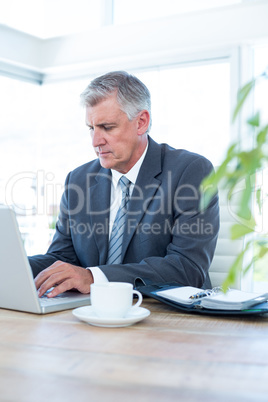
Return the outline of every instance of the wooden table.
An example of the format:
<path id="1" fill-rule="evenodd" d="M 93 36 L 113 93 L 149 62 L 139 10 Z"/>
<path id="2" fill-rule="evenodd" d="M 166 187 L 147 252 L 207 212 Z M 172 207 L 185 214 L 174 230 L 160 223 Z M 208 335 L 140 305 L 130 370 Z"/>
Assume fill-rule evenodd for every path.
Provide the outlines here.
<path id="1" fill-rule="evenodd" d="M 185 314 L 151 299 L 146 299 L 141 306 L 151 309 L 151 315 L 143 321 L 133 326 L 122 328 L 105 328 L 95 327 L 79 321 L 69 311 L 41 316 L 0 309 L 0 401 L 38 402 L 47 401 L 81 402 L 88 401 L 93 402 L 110 401 L 123 402 L 178 401 L 247 402 L 268 401 L 268 317 L 224 318 Z"/>

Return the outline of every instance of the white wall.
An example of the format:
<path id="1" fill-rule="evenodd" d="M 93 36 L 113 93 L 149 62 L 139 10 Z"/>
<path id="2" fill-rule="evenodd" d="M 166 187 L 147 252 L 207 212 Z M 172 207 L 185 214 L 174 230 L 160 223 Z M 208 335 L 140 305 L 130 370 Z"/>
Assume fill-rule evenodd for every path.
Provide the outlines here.
<path id="1" fill-rule="evenodd" d="M 0 70 L 11 73 L 28 70 L 32 73 L 33 79 L 40 80 L 47 82 L 84 75 L 98 74 L 104 71 L 120 68 L 145 68 L 151 66 L 175 63 L 198 58 L 205 59 L 213 51 L 220 54 L 227 49 L 260 43 L 268 40 L 268 1 L 257 1 L 238 4 L 222 8 L 202 11 L 160 19 L 119 26 L 109 26 L 85 33 L 43 40 L 0 25 Z"/>

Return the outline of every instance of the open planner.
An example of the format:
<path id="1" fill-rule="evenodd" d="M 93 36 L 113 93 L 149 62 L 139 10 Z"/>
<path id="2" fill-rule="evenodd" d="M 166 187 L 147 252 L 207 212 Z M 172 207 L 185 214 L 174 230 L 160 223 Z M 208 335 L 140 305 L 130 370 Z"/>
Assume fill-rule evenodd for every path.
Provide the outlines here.
<path id="1" fill-rule="evenodd" d="M 204 290 L 199 288 L 188 286 L 182 286 L 178 284 L 170 283 L 172 284 L 159 284 L 139 286 L 137 288 L 143 295 L 151 297 L 184 311 L 207 314 L 226 315 L 255 315 L 268 314 L 268 293 L 254 293 L 231 289 L 224 293 L 221 288 L 216 288 Z"/>

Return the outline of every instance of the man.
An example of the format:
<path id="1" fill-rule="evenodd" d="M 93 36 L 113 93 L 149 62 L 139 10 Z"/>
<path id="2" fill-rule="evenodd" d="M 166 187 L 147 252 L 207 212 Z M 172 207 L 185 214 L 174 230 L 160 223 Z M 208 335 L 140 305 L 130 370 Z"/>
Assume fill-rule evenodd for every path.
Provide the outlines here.
<path id="1" fill-rule="evenodd" d="M 144 282 L 168 282 L 175 281 L 183 285 L 202 286 L 209 286 L 208 271 L 215 249 L 219 227 L 218 199 L 216 195 L 205 212 L 199 208 L 200 198 L 199 188 L 203 178 L 209 174 L 212 169 L 211 163 L 202 156 L 183 150 L 176 150 L 165 144 L 157 144 L 148 135 L 151 126 L 150 93 L 144 84 L 135 77 L 123 72 L 112 72 L 93 80 L 81 95 L 82 102 L 86 109 L 86 123 L 89 129 L 93 146 L 98 158 L 74 170 L 67 176 L 65 189 L 61 202 L 59 218 L 52 243 L 45 255 L 28 257 L 35 277 L 36 286 L 40 296 L 53 286 L 50 297 L 55 296 L 64 291 L 74 288 L 83 293 L 89 293 L 91 283 L 101 281 L 123 281 L 133 283 L 138 279 Z"/>

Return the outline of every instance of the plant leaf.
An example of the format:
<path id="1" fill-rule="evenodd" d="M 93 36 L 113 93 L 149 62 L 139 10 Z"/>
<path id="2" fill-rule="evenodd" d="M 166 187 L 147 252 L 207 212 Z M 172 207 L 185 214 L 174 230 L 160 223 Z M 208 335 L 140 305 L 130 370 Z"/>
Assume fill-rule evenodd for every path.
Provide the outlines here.
<path id="1" fill-rule="evenodd" d="M 260 146 L 264 144 L 267 140 L 268 126 L 267 124 L 257 135 L 257 144 Z"/>
<path id="2" fill-rule="evenodd" d="M 247 120 L 247 123 L 253 126 L 258 127 L 260 124 L 260 115 L 259 110 L 255 115 Z"/>
<path id="3" fill-rule="evenodd" d="M 239 153 L 238 156 L 239 159 L 241 164 L 241 168 L 243 168 L 244 172 L 242 173 L 246 176 L 247 176 L 253 173 L 259 168 L 261 167 L 261 163 L 262 156 L 261 149 L 259 148 L 255 148 L 250 151 L 244 151 Z"/>
<path id="4" fill-rule="evenodd" d="M 214 186 L 212 185 L 208 187 L 203 189 L 202 187 L 201 190 L 201 196 L 199 206 L 200 211 L 202 211 L 203 212 L 209 205 L 212 199 L 215 195 L 217 192 L 217 186 Z"/>
<path id="5" fill-rule="evenodd" d="M 221 181 L 227 177 L 228 177 L 228 169 L 229 169 L 228 165 L 229 161 L 233 159 L 236 153 L 237 142 L 229 147 L 226 158 L 225 159 L 217 170 L 213 171 L 207 176 L 202 181 L 200 186 L 201 198 L 199 208 L 202 210 L 206 209 L 214 195 L 217 193 L 218 187 Z"/>
<path id="6" fill-rule="evenodd" d="M 255 79 L 253 79 L 242 87 L 238 92 L 237 99 L 237 104 L 235 110 L 233 114 L 233 121 L 236 119 L 237 115 L 244 103 L 252 88 L 254 87 L 255 83 Z"/>
<path id="7" fill-rule="evenodd" d="M 239 254 L 229 269 L 228 274 L 222 285 L 223 291 L 226 292 L 231 285 L 235 283 L 235 280 L 238 273 L 241 272 L 242 267 L 243 257 L 245 252 L 243 249 L 243 251 L 239 253 Z"/>
<path id="8" fill-rule="evenodd" d="M 261 196 L 262 192 L 261 194 L 261 189 L 259 189 L 261 188 L 257 189 L 256 194 L 256 200 L 259 212 L 261 215 L 262 209 L 262 205 Z"/>
<path id="9" fill-rule="evenodd" d="M 258 255 L 259 258 L 263 258 L 268 252 L 268 247 L 264 246 L 260 246 L 260 249 Z"/>
<path id="10" fill-rule="evenodd" d="M 255 224 L 253 228 L 248 225 L 238 223 L 233 225 L 232 226 L 230 231 L 231 233 L 231 239 L 234 240 L 238 239 L 246 235 L 246 234 L 254 232 Z"/>

